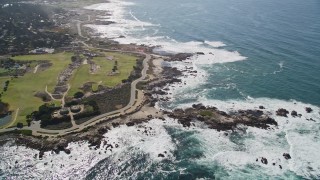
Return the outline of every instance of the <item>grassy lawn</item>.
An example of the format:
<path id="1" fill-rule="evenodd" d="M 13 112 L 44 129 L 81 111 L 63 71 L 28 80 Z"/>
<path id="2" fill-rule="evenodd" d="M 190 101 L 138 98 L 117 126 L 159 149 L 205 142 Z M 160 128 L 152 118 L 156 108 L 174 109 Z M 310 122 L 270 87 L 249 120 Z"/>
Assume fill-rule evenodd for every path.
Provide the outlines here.
<path id="1" fill-rule="evenodd" d="M 9 77 L 0 77 L 0 92 L 4 91 L 3 90 L 3 86 L 4 87 L 6 81 L 12 79 Z"/>
<path id="2" fill-rule="evenodd" d="M 28 60 L 49 60 L 53 65 L 48 69 L 44 71 L 35 73 L 29 73 L 24 75 L 23 77 L 15 78 L 11 80 L 8 89 L 8 91 L 4 93 L 2 97 L 2 101 L 10 104 L 10 110 L 14 111 L 13 114 L 13 119 L 16 114 L 16 110 L 19 108 L 17 119 L 10 125 L 16 125 L 19 121 L 26 125 L 26 115 L 27 115 L 36 110 L 43 104 L 42 100 L 34 96 L 36 92 L 45 90 L 46 85 L 48 85 L 48 91 L 52 92 L 57 82 L 57 78 L 59 73 L 68 66 L 71 61 L 71 57 L 74 53 L 61 53 L 57 54 L 31 55 L 17 56 L 12 59 L 21 61 Z M 0 79 L 0 84 L 2 81 Z"/>
<path id="3" fill-rule="evenodd" d="M 90 73 L 90 65 L 82 65 L 74 74 L 70 81 L 71 88 L 68 95 L 73 96 L 76 92 L 80 91 L 80 87 L 87 82 L 94 82 L 93 90 L 96 90 L 99 84 L 110 87 L 113 87 L 121 83 L 123 79 L 127 79 L 136 64 L 137 57 L 130 55 L 118 53 L 105 52 L 105 56 L 114 56 L 113 60 L 107 60 L 106 57 L 96 57 L 92 60 L 101 67 L 93 74 Z M 112 76 L 107 75 L 111 72 L 116 59 L 118 63 L 118 68 L 119 74 Z"/>

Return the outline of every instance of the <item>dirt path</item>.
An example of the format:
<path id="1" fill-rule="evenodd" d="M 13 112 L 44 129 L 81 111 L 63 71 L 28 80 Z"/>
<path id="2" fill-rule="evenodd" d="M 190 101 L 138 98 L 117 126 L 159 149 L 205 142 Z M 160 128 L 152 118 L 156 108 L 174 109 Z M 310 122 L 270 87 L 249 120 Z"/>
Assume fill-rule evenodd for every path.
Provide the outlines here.
<path id="1" fill-rule="evenodd" d="M 15 112 L 15 116 L 11 123 L 7 126 L 5 127 L 9 127 L 13 126 L 16 121 L 20 108 L 17 108 Z"/>
<path id="2" fill-rule="evenodd" d="M 47 85 L 46 84 L 45 92 L 50 96 L 52 100 L 58 100 L 54 98 L 52 94 L 48 91 Z"/>
<path id="3" fill-rule="evenodd" d="M 69 91 L 71 87 L 70 84 L 67 84 L 68 88 L 66 92 L 64 93 L 62 98 L 61 101 L 61 106 L 64 107 L 65 105 L 65 98 Z"/>
<path id="4" fill-rule="evenodd" d="M 38 64 L 34 69 L 33 73 L 35 73 L 33 74 L 37 73 L 39 66 Z"/>

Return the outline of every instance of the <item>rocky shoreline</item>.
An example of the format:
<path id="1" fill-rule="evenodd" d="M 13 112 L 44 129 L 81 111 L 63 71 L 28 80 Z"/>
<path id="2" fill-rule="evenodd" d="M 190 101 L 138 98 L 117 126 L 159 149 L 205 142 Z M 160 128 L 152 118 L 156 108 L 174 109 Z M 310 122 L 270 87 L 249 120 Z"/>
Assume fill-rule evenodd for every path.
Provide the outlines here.
<path id="1" fill-rule="evenodd" d="M 72 142 L 87 141 L 90 147 L 97 149 L 102 144 L 110 148 L 115 148 L 109 145 L 103 140 L 106 133 L 113 128 L 116 128 L 121 125 L 133 126 L 137 124 L 145 123 L 154 118 L 164 119 L 166 117 L 177 119 L 183 126 L 187 128 L 193 125 L 196 120 L 205 123 L 209 128 L 221 131 L 235 130 L 240 125 L 252 126 L 258 128 L 267 129 L 275 127 L 279 124 L 276 121 L 263 111 L 264 107 L 260 105 L 259 110 L 240 110 L 228 113 L 219 110 L 215 107 L 205 106 L 201 104 L 194 104 L 193 106 L 185 109 L 175 109 L 171 111 L 160 111 L 160 114 L 151 113 L 142 118 L 137 118 L 133 119 L 125 117 L 121 117 L 100 123 L 92 127 L 87 128 L 81 132 L 73 133 L 63 136 L 54 138 L 26 136 L 14 134 L 5 134 L 0 136 L 0 145 L 3 145 L 10 141 L 17 145 L 39 150 L 37 157 L 41 159 L 46 151 L 51 151 L 57 154 L 63 152 L 68 154 L 72 153 L 68 148 L 68 143 Z M 179 79 L 184 73 L 176 68 L 165 66 L 167 67 L 161 67 L 162 71 L 155 80 L 150 82 L 144 87 L 144 91 L 146 100 L 144 104 L 141 108 L 154 108 L 155 104 L 160 101 L 169 101 L 169 98 L 165 98 L 160 95 L 167 95 L 166 86 L 176 83 L 181 83 L 181 79 Z M 191 56 L 190 54 L 181 54 L 170 56 L 165 61 L 182 61 Z M 287 117 L 289 113 L 286 109 L 280 109 L 276 112 L 278 117 L 279 116 Z M 292 117 L 300 116 L 296 111 L 291 112 Z M 312 109 L 307 107 L 306 112 L 312 112 Z M 267 161 L 262 160 L 264 164 Z"/>

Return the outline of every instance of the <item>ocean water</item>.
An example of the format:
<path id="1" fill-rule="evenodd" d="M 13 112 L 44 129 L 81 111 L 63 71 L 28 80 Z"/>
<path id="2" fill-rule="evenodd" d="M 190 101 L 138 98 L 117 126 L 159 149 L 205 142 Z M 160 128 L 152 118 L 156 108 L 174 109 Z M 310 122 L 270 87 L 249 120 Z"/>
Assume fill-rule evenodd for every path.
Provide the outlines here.
<path id="1" fill-rule="evenodd" d="M 98 150 L 89 149 L 87 142 L 73 143 L 69 144 L 72 155 L 47 153 L 41 161 L 34 156 L 38 151 L 12 145 L 0 147 L 0 177 L 11 179 L 169 179 L 320 179 L 320 107 L 320 2 L 316 0 L 301 1 L 297 0 L 268 1 L 256 0 L 161 0 L 131 0 L 127 1 L 113 0 L 109 3 L 95 4 L 84 8 L 105 11 L 110 11 L 114 14 L 110 17 L 101 16 L 101 20 L 109 20 L 117 22 L 108 26 L 90 24 L 86 26 L 93 29 L 97 36 L 112 38 L 122 43 L 134 43 L 160 46 L 154 50 L 158 53 L 203 52 L 205 55 L 196 55 L 184 62 L 175 62 L 170 64 L 182 70 L 189 66 L 198 71 L 197 75 L 186 74 L 182 79 L 184 83 L 169 86 L 171 101 L 157 104 L 159 108 L 171 109 L 178 107 L 187 107 L 196 102 L 217 107 L 224 111 L 244 109 L 256 109 L 263 104 L 265 111 L 280 124 L 267 130 L 243 126 L 234 131 L 224 132 L 208 129 L 205 125 L 196 122 L 194 127 L 184 128 L 174 120 L 168 118 L 164 121 L 155 119 L 148 123 L 132 127 L 123 126 L 115 128 L 105 135 L 105 139 L 108 143 L 120 146 L 111 150 L 104 145 Z M 277 117 L 274 112 L 281 107 L 290 111 L 295 110 L 303 115 L 299 118 L 285 117 Z M 290 153 L 292 159 L 286 160 L 282 153 Z M 268 158 L 268 165 L 260 162 L 262 157 Z M 304 107 L 311 107 L 314 111 L 307 114 Z M 165 157 L 157 157 L 161 152 Z M 127 38 L 117 38 L 122 35 Z M 143 132 L 147 129 L 148 133 Z"/>

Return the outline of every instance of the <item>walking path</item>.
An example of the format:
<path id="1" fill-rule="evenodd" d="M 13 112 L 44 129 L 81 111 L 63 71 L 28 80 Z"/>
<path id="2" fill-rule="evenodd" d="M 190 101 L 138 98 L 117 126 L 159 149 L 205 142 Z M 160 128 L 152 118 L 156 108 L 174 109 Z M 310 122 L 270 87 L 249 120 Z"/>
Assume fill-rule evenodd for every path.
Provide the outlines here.
<path id="1" fill-rule="evenodd" d="M 17 108 L 15 112 L 15 117 L 14 118 L 8 126 L 4 126 L 7 127 L 12 127 L 16 121 L 20 108 Z M 1 128 L 0 131 L 1 133 Z"/>
<path id="2" fill-rule="evenodd" d="M 143 68 L 142 73 L 141 71 L 142 76 L 131 83 L 130 101 L 126 106 L 121 109 L 114 111 L 102 114 L 94 117 L 85 123 L 78 125 L 75 122 L 72 115 L 72 127 L 67 129 L 59 130 L 52 130 L 44 129 L 40 127 L 40 121 L 32 122 L 31 127 L 23 127 L 22 129 L 28 130 L 32 130 L 32 134 L 37 136 L 42 135 L 49 135 L 54 136 L 63 135 L 67 134 L 71 132 L 76 132 L 80 131 L 89 126 L 95 125 L 97 123 L 105 120 L 108 118 L 126 114 L 127 113 L 134 112 L 142 103 L 144 99 L 144 95 L 142 91 L 137 89 L 136 87 L 138 83 L 144 81 L 147 77 L 147 70 L 150 68 L 148 63 L 151 59 L 151 55 L 143 52 L 130 51 L 114 50 L 99 48 L 95 48 L 100 50 L 114 52 L 119 52 L 137 54 L 143 55 L 146 57 L 143 61 Z M 81 32 L 81 21 L 77 21 L 77 27 L 79 36 L 84 38 L 89 39 L 89 38 L 83 36 Z M 70 86 L 68 83 L 68 90 L 64 94 L 62 100 L 61 98 L 63 108 L 65 104 L 64 100 L 66 95 L 70 88 Z M 6 129 L 0 129 L 0 132 L 6 132 L 14 130 L 18 128 L 10 128 Z M 48 90 L 46 85 L 45 92 L 49 94 L 50 97 L 54 100 L 56 100 Z M 81 43 L 88 48 L 94 48 L 83 42 L 82 40 Z M 135 96 L 137 92 L 137 97 Z M 69 111 L 71 113 L 70 108 Z"/>
<path id="3" fill-rule="evenodd" d="M 39 67 L 39 65 L 38 65 L 34 68 L 34 73 L 33 71 L 34 75 L 37 71 Z"/>
<path id="4" fill-rule="evenodd" d="M 63 135 L 67 134 L 71 132 L 76 132 L 80 131 L 89 126 L 95 125 L 97 123 L 105 120 L 110 117 L 113 117 L 126 114 L 135 111 L 138 107 L 143 101 L 143 96 L 144 96 L 142 91 L 137 89 L 136 87 L 138 83 L 145 80 L 147 76 L 147 71 L 149 67 L 148 62 L 151 58 L 151 55 L 142 52 L 124 51 L 116 50 L 110 50 L 110 51 L 123 52 L 139 54 L 145 55 L 145 59 L 143 61 L 143 65 L 142 76 L 138 79 L 132 82 L 131 84 L 130 101 L 127 106 L 126 106 L 121 109 L 99 115 L 91 119 L 85 123 L 78 125 L 74 121 L 71 121 L 73 126 L 71 128 L 60 130 L 52 130 L 44 129 L 40 127 L 40 123 L 39 121 L 35 122 L 32 122 L 31 126 L 22 128 L 23 129 L 27 130 L 31 130 L 33 131 L 32 135 L 49 135 L 54 136 Z M 6 132 L 14 130 L 18 128 L 10 128 L 6 129 L 1 129 L 0 132 Z M 136 98 L 136 91 L 138 92 L 138 96 Z M 108 51 L 107 49 L 102 49 Z M 46 91 L 47 93 L 47 89 L 46 87 Z"/>

